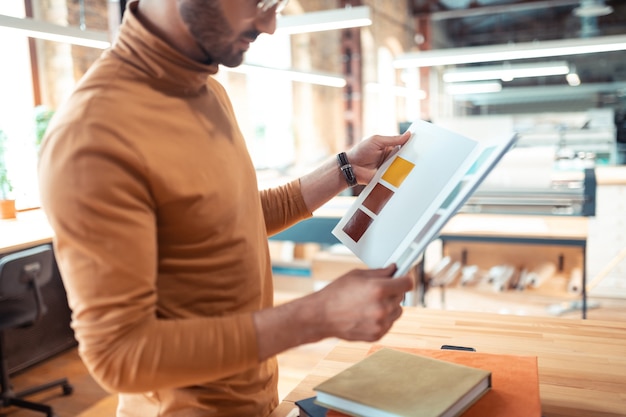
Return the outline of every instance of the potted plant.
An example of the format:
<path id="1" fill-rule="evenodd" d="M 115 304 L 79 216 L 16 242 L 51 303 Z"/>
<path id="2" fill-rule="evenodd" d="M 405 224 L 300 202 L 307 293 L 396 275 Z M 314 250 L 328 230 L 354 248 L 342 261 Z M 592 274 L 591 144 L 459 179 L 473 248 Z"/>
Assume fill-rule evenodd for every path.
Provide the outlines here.
<path id="1" fill-rule="evenodd" d="M 0 219 L 7 219 L 16 218 L 15 200 L 10 197 L 13 189 L 10 181 L 8 177 L 8 172 L 6 166 L 5 149 L 6 151 L 6 142 L 7 138 L 5 133 L 0 128 Z"/>
<path id="2" fill-rule="evenodd" d="M 50 109 L 44 105 L 40 105 L 35 107 L 35 144 L 37 151 L 38 151 L 50 121 L 55 112 L 54 110 Z"/>

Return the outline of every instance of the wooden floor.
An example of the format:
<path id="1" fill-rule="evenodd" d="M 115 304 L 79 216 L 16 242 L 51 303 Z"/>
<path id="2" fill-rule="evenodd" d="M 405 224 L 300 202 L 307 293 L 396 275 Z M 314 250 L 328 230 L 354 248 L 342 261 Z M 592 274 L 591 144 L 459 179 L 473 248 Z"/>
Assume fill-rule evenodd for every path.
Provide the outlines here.
<path id="1" fill-rule="evenodd" d="M 72 349 L 13 377 L 15 391 L 62 377 L 68 377 L 75 389 L 71 396 L 62 396 L 60 388 L 30 397 L 30 399 L 44 402 L 53 406 L 59 417 L 114 417 L 117 401 L 115 395 L 110 395 L 97 385 L 89 375 L 78 357 L 76 349 Z M 581 318 L 581 313 L 575 304 L 570 312 L 571 302 L 557 303 L 553 300 L 514 296 L 507 297 L 501 294 L 475 293 L 462 290 L 447 289 L 443 296 L 439 288 L 430 290 L 426 299 L 428 308 L 439 309 L 443 307 L 450 309 L 485 311 L 502 314 L 533 315 L 554 315 L 558 313 L 564 318 Z M 318 343 L 301 346 L 281 354 L 278 358 L 280 371 L 279 386 L 279 394 L 282 399 L 332 348 L 338 341 L 326 340 Z M 589 319 L 626 321 L 626 299 L 590 299 Z M 0 409 L 0 417 L 29 417 L 43 414 L 14 408 Z M 278 294 L 279 301 L 284 302 L 301 294 L 291 291 Z"/>

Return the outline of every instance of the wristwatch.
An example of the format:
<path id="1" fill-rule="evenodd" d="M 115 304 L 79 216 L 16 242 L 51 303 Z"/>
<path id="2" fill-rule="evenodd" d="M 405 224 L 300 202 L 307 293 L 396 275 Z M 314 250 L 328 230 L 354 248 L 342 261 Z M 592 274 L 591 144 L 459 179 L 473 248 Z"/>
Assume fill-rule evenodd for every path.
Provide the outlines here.
<path id="1" fill-rule="evenodd" d="M 339 167 L 344 176 L 349 187 L 353 187 L 357 185 L 357 181 L 356 176 L 353 170 L 351 165 L 348 160 L 345 152 L 342 152 L 337 155 L 337 159 Z"/>

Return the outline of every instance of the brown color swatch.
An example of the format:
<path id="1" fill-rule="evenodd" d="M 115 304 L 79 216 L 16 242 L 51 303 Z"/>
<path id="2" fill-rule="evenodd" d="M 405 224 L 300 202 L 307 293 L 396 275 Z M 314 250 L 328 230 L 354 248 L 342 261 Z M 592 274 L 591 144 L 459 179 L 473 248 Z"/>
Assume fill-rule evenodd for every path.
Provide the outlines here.
<path id="1" fill-rule="evenodd" d="M 353 215 L 343 228 L 343 231 L 352 239 L 356 242 L 358 242 L 369 226 L 373 220 L 371 217 L 361 210 L 357 209 Z"/>
<path id="2" fill-rule="evenodd" d="M 374 213 L 378 215 L 382 209 L 392 196 L 393 196 L 394 192 L 380 183 L 377 183 L 368 195 L 364 200 L 362 204 Z"/>

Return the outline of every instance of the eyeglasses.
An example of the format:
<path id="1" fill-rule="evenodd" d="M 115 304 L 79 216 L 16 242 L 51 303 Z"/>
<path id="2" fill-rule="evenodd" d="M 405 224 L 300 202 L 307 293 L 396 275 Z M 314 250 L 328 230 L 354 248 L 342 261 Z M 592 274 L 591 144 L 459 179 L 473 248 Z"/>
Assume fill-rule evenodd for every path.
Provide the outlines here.
<path id="1" fill-rule="evenodd" d="M 277 14 L 283 11 L 289 0 L 259 0 L 257 4 L 257 8 L 259 12 L 264 13 L 274 7 L 277 9 L 275 11 Z"/>

